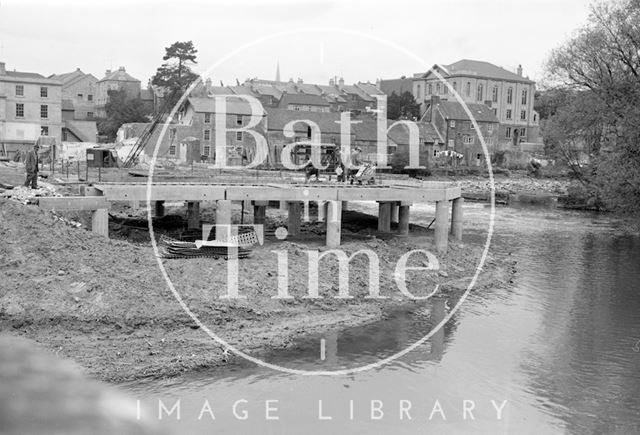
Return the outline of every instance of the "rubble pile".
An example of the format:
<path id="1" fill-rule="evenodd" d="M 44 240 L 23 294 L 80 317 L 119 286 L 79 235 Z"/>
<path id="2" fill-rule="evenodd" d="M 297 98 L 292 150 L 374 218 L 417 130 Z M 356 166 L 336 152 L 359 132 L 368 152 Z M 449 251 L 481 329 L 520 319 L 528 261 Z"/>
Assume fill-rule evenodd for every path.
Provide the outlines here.
<path id="1" fill-rule="evenodd" d="M 0 196 L 8 198 L 19 202 L 23 204 L 28 204 L 35 203 L 39 197 L 57 197 L 62 196 L 56 190 L 55 186 L 46 182 L 39 180 L 37 189 L 32 189 L 27 187 L 21 186 L 14 187 L 13 189 L 7 190 L 0 192 Z"/>
<path id="2" fill-rule="evenodd" d="M 531 192 L 541 192 L 552 193 L 562 195 L 566 194 L 567 182 L 549 179 L 519 178 L 509 178 L 505 179 L 497 178 L 494 183 L 496 191 L 504 191 L 508 193 Z M 458 180 L 458 184 L 461 186 L 463 191 L 472 193 L 490 191 L 490 184 L 489 179 L 482 179 L 466 179 Z"/>

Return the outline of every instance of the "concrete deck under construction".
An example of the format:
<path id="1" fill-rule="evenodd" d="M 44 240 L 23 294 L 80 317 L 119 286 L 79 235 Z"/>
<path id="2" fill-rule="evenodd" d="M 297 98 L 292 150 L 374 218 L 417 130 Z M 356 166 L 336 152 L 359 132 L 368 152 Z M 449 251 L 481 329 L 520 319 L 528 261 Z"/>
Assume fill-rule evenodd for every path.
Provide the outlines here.
<path id="1" fill-rule="evenodd" d="M 102 183 L 86 187 L 82 197 L 42 198 L 39 203 L 42 208 L 56 210 L 93 210 L 92 231 L 108 236 L 108 210 L 111 202 L 131 201 L 135 202 L 154 201 L 157 216 L 164 212 L 164 201 L 185 201 L 188 205 L 187 217 L 190 228 L 199 226 L 199 206 L 201 201 L 216 201 L 216 225 L 231 225 L 231 209 L 233 201 L 242 201 L 254 207 L 254 223 L 263 223 L 269 201 L 279 201 L 282 209 L 288 209 L 289 234 L 298 235 L 302 210 L 311 202 L 318 203 L 318 220 L 327 222 L 326 244 L 330 247 L 340 246 L 341 217 L 343 206 L 350 201 L 377 201 L 379 205 L 379 216 L 378 231 L 390 232 L 391 222 L 398 222 L 398 234 L 408 235 L 410 206 L 415 203 L 436 202 L 435 237 L 436 247 L 439 252 L 446 252 L 449 229 L 449 209 L 452 202 L 451 233 L 459 240 L 462 234 L 463 204 L 460 187 L 440 182 L 425 182 L 420 185 L 377 185 L 313 184 L 238 184 L 159 182 L 152 183 L 150 191 L 146 182 L 136 183 Z"/>

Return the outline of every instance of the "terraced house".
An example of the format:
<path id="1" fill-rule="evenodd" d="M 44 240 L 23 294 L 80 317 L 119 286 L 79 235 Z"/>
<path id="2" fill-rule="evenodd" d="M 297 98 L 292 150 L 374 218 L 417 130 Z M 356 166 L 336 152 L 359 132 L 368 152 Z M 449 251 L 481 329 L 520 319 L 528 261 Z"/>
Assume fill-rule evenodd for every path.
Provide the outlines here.
<path id="1" fill-rule="evenodd" d="M 25 150 L 31 147 L 40 136 L 50 136 L 60 140 L 63 125 L 62 118 L 62 87 L 59 81 L 46 78 L 39 73 L 12 71 L 7 70 L 4 62 L 0 62 L 0 152 L 10 157 L 18 151 Z"/>

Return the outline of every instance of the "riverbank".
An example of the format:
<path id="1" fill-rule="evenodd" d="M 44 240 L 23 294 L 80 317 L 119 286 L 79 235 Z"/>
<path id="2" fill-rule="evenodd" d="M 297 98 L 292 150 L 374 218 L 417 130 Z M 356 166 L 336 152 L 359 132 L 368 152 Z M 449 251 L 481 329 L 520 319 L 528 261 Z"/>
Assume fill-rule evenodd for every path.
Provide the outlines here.
<path id="1" fill-rule="evenodd" d="M 205 334 L 181 308 L 169 290 L 160 272 L 153 250 L 148 244 L 102 238 L 84 229 L 73 226 L 47 212 L 9 200 L 0 200 L 0 268 L 4 277 L 0 289 L 0 328 L 30 338 L 59 355 L 75 360 L 92 376 L 111 382 L 174 376 L 191 370 L 232 363 L 234 358 Z M 387 309 L 407 303 L 397 290 L 393 275 L 397 260 L 410 249 L 431 249 L 432 233 L 412 225 L 410 238 L 375 235 L 375 218 L 349 213 L 352 217 L 345 222 L 343 250 L 349 255 L 361 249 L 372 249 L 380 259 L 380 290 L 388 299 L 365 299 L 368 289 L 368 272 L 366 258 L 362 254 L 352 261 L 349 290 L 354 299 L 336 299 L 338 288 L 335 260 L 323 261 L 319 268 L 321 299 L 302 299 L 308 290 L 308 262 L 306 249 L 321 249 L 322 238 L 313 235 L 320 230 L 319 224 L 307 224 L 302 228 L 306 238 L 282 241 L 271 238 L 248 259 L 239 261 L 240 291 L 247 299 L 218 299 L 226 290 L 226 263 L 220 259 L 164 260 L 163 265 L 185 302 L 204 324 L 230 343 L 249 353 L 257 353 L 287 347 L 295 337 L 343 326 L 357 325 L 380 319 Z M 408 290 L 417 295 L 440 284 L 439 297 L 447 297 L 453 307 L 475 270 L 481 251 L 480 246 L 468 246 L 451 242 L 448 254 L 440 259 L 440 269 L 407 281 Z M 509 263 L 491 257 L 478 285 L 507 285 L 510 272 Z M 278 260 L 273 250 L 286 252 L 289 259 L 289 290 L 294 299 L 274 299 L 278 283 Z M 268 220 L 271 228 L 281 224 L 278 210 L 269 210 Z M 415 256 L 408 265 L 425 266 L 426 257 Z"/>

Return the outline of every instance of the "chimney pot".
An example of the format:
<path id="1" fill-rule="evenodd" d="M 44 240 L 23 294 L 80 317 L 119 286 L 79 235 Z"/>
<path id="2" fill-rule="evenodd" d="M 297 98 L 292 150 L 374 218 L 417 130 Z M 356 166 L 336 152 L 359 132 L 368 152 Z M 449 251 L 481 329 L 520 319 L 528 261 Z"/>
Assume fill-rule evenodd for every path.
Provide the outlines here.
<path id="1" fill-rule="evenodd" d="M 6 67 L 4 62 L 0 62 L 0 75 L 5 75 L 6 73 Z"/>
<path id="2" fill-rule="evenodd" d="M 125 71 L 125 67 L 124 66 L 120 66 L 119 69 L 119 71 Z"/>
<path id="3" fill-rule="evenodd" d="M 517 71 L 517 75 L 521 76 L 522 78 L 523 72 L 522 65 L 520 65 L 522 64 L 518 65 Z"/>
<path id="4" fill-rule="evenodd" d="M 105 73 L 105 75 L 107 75 L 111 74 L 111 70 L 109 69 L 107 69 Z"/>
<path id="5" fill-rule="evenodd" d="M 338 82 L 340 86 L 343 86 L 344 85 L 344 81 L 343 77 L 340 77 L 339 81 Z"/>

